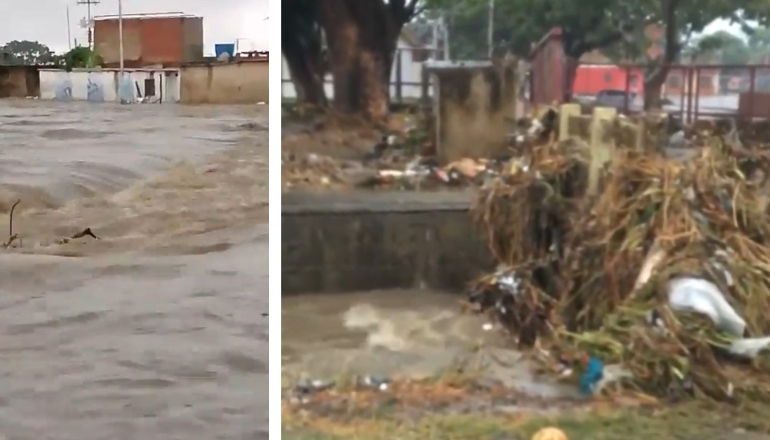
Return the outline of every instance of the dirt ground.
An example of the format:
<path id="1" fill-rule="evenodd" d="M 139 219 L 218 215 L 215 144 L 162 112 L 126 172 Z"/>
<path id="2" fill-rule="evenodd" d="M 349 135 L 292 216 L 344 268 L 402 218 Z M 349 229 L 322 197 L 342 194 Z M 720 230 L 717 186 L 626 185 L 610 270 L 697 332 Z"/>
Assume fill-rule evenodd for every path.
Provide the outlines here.
<path id="1" fill-rule="evenodd" d="M 466 439 L 487 440 L 528 439 L 541 428 L 552 426 L 562 429 L 570 440 L 634 440 L 642 438 L 696 440 L 770 440 L 770 422 L 767 418 L 768 405 L 730 406 L 704 402 L 665 404 L 638 398 L 615 398 L 603 397 L 590 400 L 549 400 L 528 396 L 497 387 L 485 388 L 439 381 L 407 384 L 394 384 L 389 391 L 365 390 L 348 391 L 330 390 L 317 394 L 301 405 L 286 398 L 282 405 L 282 438 L 293 440 L 387 440 L 392 439 L 415 440 Z"/>
<path id="2" fill-rule="evenodd" d="M 432 142 L 414 139 L 428 137 L 428 133 L 420 121 L 422 117 L 412 110 L 393 115 L 387 124 L 372 124 L 359 119 L 330 114 L 303 113 L 293 108 L 290 112 L 284 112 L 282 120 L 282 190 L 340 191 L 350 189 L 357 185 L 351 182 L 370 175 L 374 176 L 378 169 L 402 170 L 406 164 L 425 148 L 432 152 Z M 379 160 L 364 165 L 363 159 L 383 137 L 394 134 L 398 143 Z"/>

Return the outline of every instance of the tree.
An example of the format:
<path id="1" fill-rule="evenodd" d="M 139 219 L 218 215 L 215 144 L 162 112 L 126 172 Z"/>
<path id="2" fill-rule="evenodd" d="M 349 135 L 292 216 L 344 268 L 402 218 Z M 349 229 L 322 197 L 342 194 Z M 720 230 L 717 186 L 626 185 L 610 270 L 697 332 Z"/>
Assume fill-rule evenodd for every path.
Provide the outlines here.
<path id="1" fill-rule="evenodd" d="M 325 107 L 328 103 L 324 88 L 324 78 L 328 70 L 328 66 L 322 30 L 318 20 L 316 5 L 316 0 L 282 0 L 282 33 L 281 37 L 282 53 L 290 72 L 291 79 L 295 88 L 298 104 L 309 104 L 320 107 Z"/>
<path id="2" fill-rule="evenodd" d="M 324 105 L 326 101 L 323 91 L 323 77 L 327 70 L 332 74 L 334 86 L 334 108 L 348 114 L 359 114 L 376 121 L 389 116 L 389 83 L 398 38 L 403 27 L 418 12 L 417 0 L 282 0 L 282 49 L 299 97 L 302 102 Z M 324 40 L 328 49 L 324 52 L 323 45 Z"/>
<path id="3" fill-rule="evenodd" d="M 568 62 L 568 74 L 573 78 L 580 58 L 585 54 L 594 50 L 608 47 L 619 42 L 635 28 L 641 28 L 649 19 L 652 0 L 593 0 L 588 8 L 586 3 L 569 0 L 497 0 L 495 4 L 494 31 L 495 45 L 520 56 L 529 56 L 533 44 L 555 27 L 561 28 L 564 51 Z M 478 41 L 485 42 L 479 35 L 487 29 L 488 0 L 468 0 L 463 7 L 457 7 L 454 0 L 427 0 L 427 7 L 447 11 L 451 17 L 450 24 L 451 44 L 455 54 L 462 52 L 462 45 L 473 47 L 478 59 L 481 52 Z M 477 41 L 474 45 L 459 41 L 463 39 Z"/>
<path id="4" fill-rule="evenodd" d="M 758 28 L 753 28 L 748 31 L 748 46 L 752 51 L 761 50 L 766 50 L 770 45 L 770 28 L 764 27 L 756 27 Z"/>
<path id="5" fill-rule="evenodd" d="M 719 31 L 714 33 L 703 36 L 696 40 L 688 47 L 684 48 L 689 58 L 702 62 L 739 65 L 749 63 L 751 59 L 751 50 L 745 40 L 726 31 Z"/>
<path id="6" fill-rule="evenodd" d="M 417 0 L 325 0 L 316 2 L 318 17 L 328 43 L 330 68 L 334 83 L 334 107 L 341 112 L 351 114 L 360 114 L 370 119 L 379 120 L 386 118 L 389 114 L 389 84 L 397 42 L 403 27 L 418 11 Z"/>
<path id="7" fill-rule="evenodd" d="M 572 78 L 582 55 L 597 49 L 608 50 L 622 60 L 645 60 L 649 67 L 645 75 L 645 101 L 654 107 L 659 105 L 659 95 L 671 65 L 678 57 L 689 36 L 701 31 L 718 17 L 745 24 L 750 20 L 766 23 L 770 14 L 770 3 L 750 0 L 701 0 L 697 2 L 676 0 L 595 0 L 589 3 L 570 0 L 495 0 L 495 42 L 517 55 L 528 56 L 532 44 L 539 40 L 554 27 L 561 27 L 564 50 L 568 64 L 568 73 Z M 487 27 L 485 15 L 488 0 L 467 0 L 464 7 L 456 7 L 457 2 L 452 0 L 426 0 L 429 8 L 442 10 L 450 15 L 450 44 L 457 55 L 463 47 L 472 47 L 478 55 L 480 47 L 486 47 L 485 39 L 478 37 Z M 645 35 L 647 25 L 659 25 L 665 31 L 663 55 L 649 60 L 646 52 L 650 44 Z"/>
<path id="8" fill-rule="evenodd" d="M 11 65 L 45 65 L 53 62 L 55 56 L 49 47 L 36 41 L 18 40 L 14 40 L 0 48 L 0 53 L 4 53 L 5 63 Z"/>
<path id="9" fill-rule="evenodd" d="M 103 62 L 102 58 L 96 52 L 89 48 L 84 46 L 78 46 L 63 55 L 62 60 L 63 65 L 68 69 L 77 68 L 92 68 L 101 65 Z"/>

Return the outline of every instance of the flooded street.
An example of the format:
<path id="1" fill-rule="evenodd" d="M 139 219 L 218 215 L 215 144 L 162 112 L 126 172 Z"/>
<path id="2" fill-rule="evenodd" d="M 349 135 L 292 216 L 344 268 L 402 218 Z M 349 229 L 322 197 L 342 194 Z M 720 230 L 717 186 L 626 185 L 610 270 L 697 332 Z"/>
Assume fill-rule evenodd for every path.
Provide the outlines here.
<path id="1" fill-rule="evenodd" d="M 21 200 L 14 213 L 13 232 L 20 236 L 9 249 L 0 249 L 0 362 L 3 366 L 0 384 L 0 434 L 9 440 L 174 439 L 256 439 L 268 437 L 268 321 L 258 313 L 268 308 L 268 106 L 201 107 L 0 101 L 0 244 L 8 239 L 8 212 L 15 201 Z M 98 238 L 64 240 L 89 227 Z"/>
<path id="2" fill-rule="evenodd" d="M 490 323 L 486 317 L 462 314 L 459 295 L 447 293 L 407 289 L 337 294 L 317 294 L 286 296 L 282 297 L 282 371 L 291 377 L 328 380 L 344 375 L 373 375 L 391 378 L 426 379 L 461 365 L 480 367 L 485 378 L 539 396 L 573 396 L 576 392 L 572 387 L 551 382 L 533 375 L 533 363 L 512 347 L 510 339 L 497 331 L 485 331 L 484 324 Z"/>

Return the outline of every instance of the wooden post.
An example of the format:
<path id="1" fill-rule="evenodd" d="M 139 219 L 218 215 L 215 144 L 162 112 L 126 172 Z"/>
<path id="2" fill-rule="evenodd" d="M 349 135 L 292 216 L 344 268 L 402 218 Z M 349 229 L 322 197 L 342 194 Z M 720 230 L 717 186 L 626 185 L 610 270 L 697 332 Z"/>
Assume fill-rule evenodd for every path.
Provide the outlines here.
<path id="1" fill-rule="evenodd" d="M 568 103 L 560 106 L 559 113 L 559 141 L 567 140 L 570 136 L 569 129 L 569 121 L 572 116 L 580 116 L 581 112 L 580 104 L 574 103 Z"/>
<path id="2" fill-rule="evenodd" d="M 598 190 L 599 180 L 603 166 L 612 159 L 614 152 L 614 147 L 613 142 L 610 136 L 610 130 L 612 122 L 617 115 L 616 108 L 598 107 L 593 110 L 590 133 L 590 139 L 591 161 L 589 169 L 589 175 L 588 192 L 591 194 L 596 194 Z"/>
<path id="3" fill-rule="evenodd" d="M 646 147 L 646 133 L 648 121 L 648 116 L 645 114 L 641 114 L 640 118 L 636 127 L 636 132 L 635 147 L 636 151 L 641 152 L 645 151 Z"/>
<path id="4" fill-rule="evenodd" d="M 424 62 L 423 62 L 421 66 L 421 97 L 422 105 L 426 106 L 429 102 L 430 77 L 430 73 Z M 436 88 L 434 84 L 433 96 L 435 100 L 436 96 L 437 98 Z"/>

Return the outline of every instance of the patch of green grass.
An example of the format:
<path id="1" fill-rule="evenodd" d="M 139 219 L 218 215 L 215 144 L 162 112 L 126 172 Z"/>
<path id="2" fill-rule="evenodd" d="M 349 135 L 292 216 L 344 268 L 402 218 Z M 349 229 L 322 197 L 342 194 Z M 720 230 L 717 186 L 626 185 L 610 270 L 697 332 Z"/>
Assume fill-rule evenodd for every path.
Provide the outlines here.
<path id="1" fill-rule="evenodd" d="M 377 419 L 349 421 L 339 425 L 329 419 L 319 423 L 310 422 L 292 426 L 285 426 L 281 438 L 291 440 L 388 440 L 396 438 L 403 440 L 457 440 L 464 439 L 485 440 L 530 439 L 535 432 L 544 427 L 553 426 L 563 430 L 570 440 L 636 440 L 640 439 L 665 440 L 770 440 L 770 436 L 765 436 L 760 433 L 770 433 L 770 413 L 767 406 L 763 408 L 728 408 L 693 403 L 662 410 L 625 410 L 602 413 L 574 412 L 551 416 L 512 417 L 476 415 L 431 415 L 411 422 L 400 419 Z"/>

